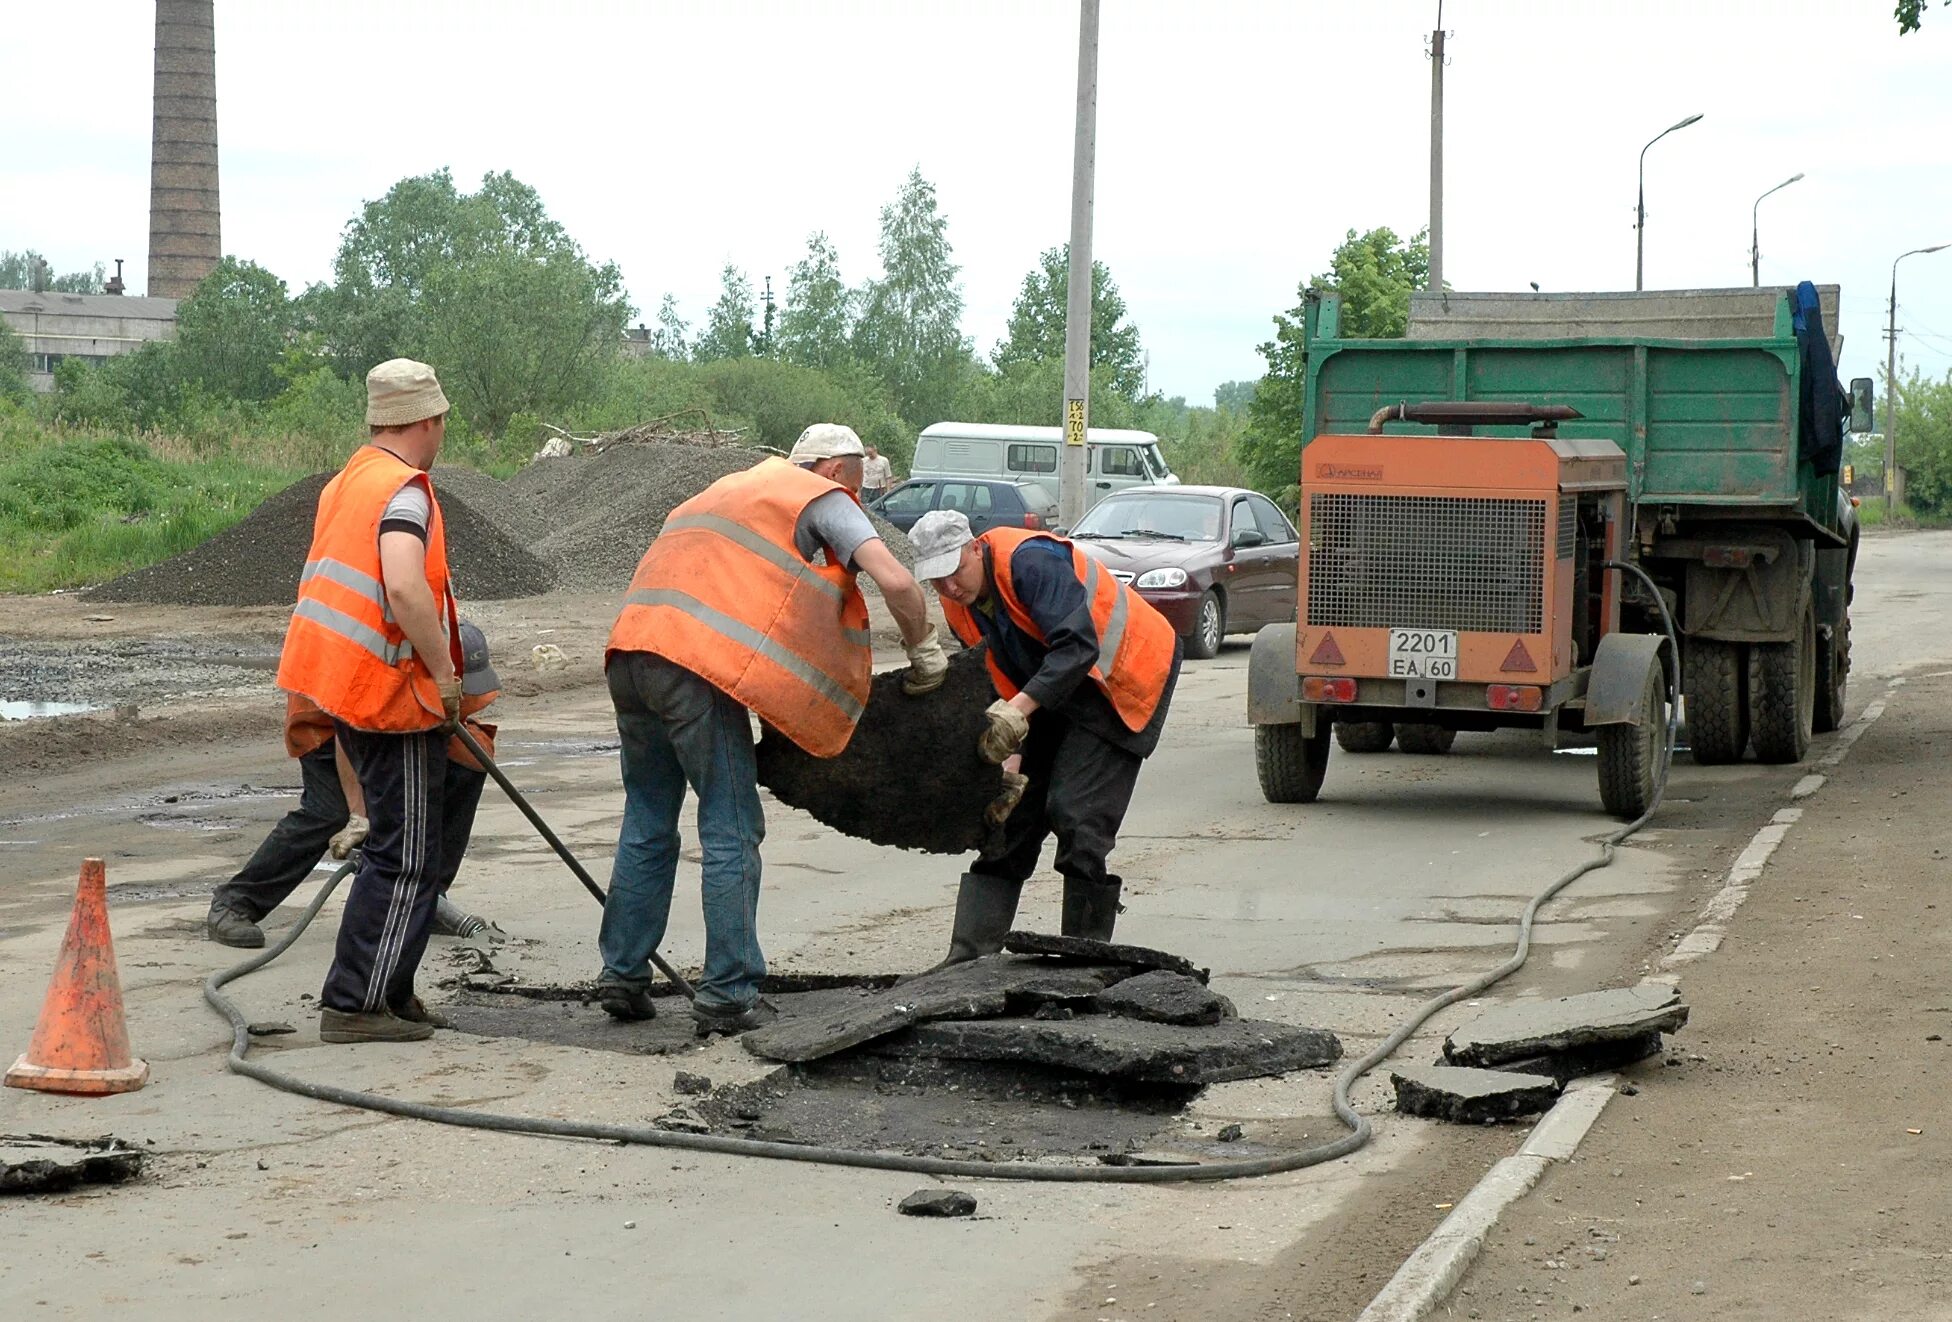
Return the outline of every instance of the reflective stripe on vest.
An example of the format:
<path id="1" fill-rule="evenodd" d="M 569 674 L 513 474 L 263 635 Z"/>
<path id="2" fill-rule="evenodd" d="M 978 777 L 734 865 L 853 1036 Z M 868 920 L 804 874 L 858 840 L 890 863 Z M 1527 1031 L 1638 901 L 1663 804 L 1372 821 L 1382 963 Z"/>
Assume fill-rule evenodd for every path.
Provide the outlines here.
<path id="1" fill-rule="evenodd" d="M 284 646 L 277 683 L 348 725 L 377 732 L 409 732 L 435 728 L 442 720 L 439 697 L 428 668 L 397 624 L 381 580 L 379 525 L 388 502 L 409 482 L 426 482 L 425 474 L 380 447 L 369 445 L 358 451 L 320 494 L 312 541 Z M 429 484 L 429 512 L 425 556 L 426 579 L 437 605 L 450 657 L 458 672 L 457 624 L 447 565 L 443 516 Z"/>
<path id="2" fill-rule="evenodd" d="M 799 553 L 793 537 L 801 515 L 814 500 L 844 487 L 778 459 L 769 459 L 746 471 L 726 476 L 673 511 L 639 564 L 606 647 L 606 664 L 616 652 L 652 652 L 700 675 L 814 756 L 832 756 L 845 749 L 868 698 L 872 653 L 867 608 L 851 572 L 840 566 L 809 564 Z"/>
<path id="3" fill-rule="evenodd" d="M 1099 657 L 1088 675 L 1132 731 L 1143 730 L 1156 708 L 1171 670 L 1175 639 L 1171 626 L 1160 613 L 1091 556 L 1061 537 L 1015 529 L 993 529 L 976 539 L 991 548 L 990 569 L 997 596 L 1013 624 L 1040 643 L 1045 642 L 1042 632 L 1017 600 L 1011 580 L 1011 561 L 1016 550 L 1030 539 L 1043 538 L 1067 549 L 1087 597 L 1099 641 Z M 940 603 L 952 630 L 969 646 L 981 641 L 981 632 L 968 608 L 943 598 Z M 996 690 L 1006 698 L 1014 696 L 1020 688 L 1002 671 L 993 648 L 986 657 Z"/>

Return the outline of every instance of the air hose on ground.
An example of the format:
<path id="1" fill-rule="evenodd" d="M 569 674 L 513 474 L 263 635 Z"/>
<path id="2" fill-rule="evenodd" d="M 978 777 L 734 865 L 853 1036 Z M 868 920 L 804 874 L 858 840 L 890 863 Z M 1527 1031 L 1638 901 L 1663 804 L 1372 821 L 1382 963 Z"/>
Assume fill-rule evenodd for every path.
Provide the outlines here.
<path id="1" fill-rule="evenodd" d="M 227 1068 L 281 1090 L 326 1102 L 427 1121 L 499 1132 L 582 1139 L 709 1153 L 972 1179 L 1111 1184 L 1154 1184 L 1241 1179 L 1290 1172 L 1346 1156 L 1365 1145 L 1373 1133 L 1369 1120 L 1355 1111 L 1349 1096 L 1354 1083 L 1385 1060 L 1439 1011 L 1489 988 L 1525 964 L 1537 911 L 1575 880 L 1612 863 L 1617 846 L 1645 825 L 1657 809 L 1665 788 L 1677 724 L 1679 653 L 1673 621 L 1656 586 L 1638 566 L 1609 560 L 1604 567 L 1638 574 L 1659 607 L 1676 664 L 1670 674 L 1667 731 L 1648 808 L 1638 818 L 1603 837 L 1599 853 L 1572 868 L 1531 898 L 1521 915 L 1515 953 L 1496 968 L 1427 1001 L 1371 1051 L 1343 1069 L 1334 1082 L 1333 1107 L 1350 1132 L 1339 1139 L 1291 1152 L 1261 1158 L 1186 1166 L 1126 1167 L 992 1162 L 866 1151 L 662 1130 L 654 1127 L 518 1116 L 421 1103 L 300 1079 L 248 1059 L 250 1021 L 220 989 L 272 962 L 297 941 L 354 864 L 339 867 L 281 940 L 243 963 L 211 975 L 204 985 L 204 998 L 233 1028 Z M 569 853 L 478 745 L 475 754 L 528 818 L 567 859 Z M 570 860 L 580 879 L 601 898 L 585 870 Z"/>

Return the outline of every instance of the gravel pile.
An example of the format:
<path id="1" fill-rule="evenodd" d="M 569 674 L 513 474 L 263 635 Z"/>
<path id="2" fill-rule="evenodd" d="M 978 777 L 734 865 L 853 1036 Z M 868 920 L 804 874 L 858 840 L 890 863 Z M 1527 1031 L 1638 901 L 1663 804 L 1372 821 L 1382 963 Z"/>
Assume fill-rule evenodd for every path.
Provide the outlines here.
<path id="1" fill-rule="evenodd" d="M 703 447 L 651 441 L 616 445 L 603 451 L 535 462 L 505 482 L 464 467 L 438 466 L 432 475 L 446 521 L 450 563 L 460 599 L 490 600 L 539 594 L 554 589 L 621 593 L 671 510 L 720 478 L 758 463 L 768 452 L 736 446 Z M 87 596 L 104 601 L 226 606 L 285 604 L 295 599 L 298 576 L 309 548 L 318 495 L 332 474 L 320 472 L 276 494 L 234 527 L 179 556 L 90 589 Z M 913 546 L 902 532 L 877 517 L 873 520 L 884 541 L 906 567 L 914 564 Z"/>
<path id="2" fill-rule="evenodd" d="M 267 499 L 245 519 L 187 552 L 92 588 L 85 594 L 89 599 L 116 602 L 218 606 L 288 605 L 296 599 L 299 577 L 310 547 L 319 493 L 333 474 L 321 473 L 305 478 Z M 523 548 L 524 534 L 506 532 L 503 519 L 479 508 L 462 491 L 443 489 L 436 478 L 446 528 L 450 565 L 460 600 L 491 600 L 540 594 L 555 586 L 552 567 Z"/>

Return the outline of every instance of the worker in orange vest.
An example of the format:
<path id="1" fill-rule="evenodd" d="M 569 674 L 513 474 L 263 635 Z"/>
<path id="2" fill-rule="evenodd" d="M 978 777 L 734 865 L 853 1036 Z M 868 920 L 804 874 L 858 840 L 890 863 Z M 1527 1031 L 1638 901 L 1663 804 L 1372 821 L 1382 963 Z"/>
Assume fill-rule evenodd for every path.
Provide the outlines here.
<path id="1" fill-rule="evenodd" d="M 920 587 L 880 538 L 858 501 L 865 454 L 860 438 L 845 425 L 817 424 L 803 431 L 787 460 L 773 458 L 721 479 L 671 512 L 636 571 L 605 650 L 606 674 L 618 721 L 626 805 L 600 936 L 599 1001 L 607 1013 L 624 1020 L 652 1018 L 649 959 L 666 931 L 679 850 L 678 819 L 687 784 L 697 793 L 706 949 L 691 1015 L 699 1035 L 738 1032 L 765 1022 L 777 1013 L 758 993 L 767 966 L 755 932 L 764 827 L 749 711 L 814 756 L 831 757 L 845 749 L 867 700 L 872 660 L 867 606 L 856 584 L 857 571 L 875 580 L 899 628 L 910 664 L 904 686 L 911 695 L 932 691 L 946 679 L 947 661 Z"/>
<path id="2" fill-rule="evenodd" d="M 259 948 L 267 940 L 259 923 L 308 879 L 324 856 L 344 860 L 365 841 L 370 829 L 361 789 L 337 741 L 332 718 L 304 698 L 288 694 L 284 744 L 300 765 L 301 801 L 280 819 L 241 870 L 214 890 L 205 932 L 214 941 L 237 948 Z M 468 845 L 487 772 L 457 736 L 448 743 L 448 764 L 443 791 L 443 839 L 433 935 L 503 937 L 497 925 L 457 907 L 448 895 Z M 485 634 L 465 619 L 460 626 L 463 656 L 462 722 L 492 758 L 497 727 L 476 718 L 499 694 L 500 682 L 492 666 Z"/>
<path id="3" fill-rule="evenodd" d="M 363 793 L 370 827 L 345 905 L 333 962 L 320 997 L 322 1041 L 423 1041 L 437 1026 L 414 992 L 414 977 L 428 939 L 441 870 L 443 802 L 448 737 L 460 720 L 462 693 L 458 617 L 451 587 L 442 515 L 428 474 L 442 443 L 449 404 L 431 367 L 396 358 L 373 368 L 367 378 L 369 439 L 320 493 L 311 546 L 282 653 L 277 684 L 326 712 Z"/>
<path id="4" fill-rule="evenodd" d="M 1097 561 L 1061 537 L 1001 527 L 976 537 L 959 510 L 923 514 L 909 533 L 917 551 L 916 577 L 932 582 L 952 630 L 967 645 L 987 643 L 987 665 L 999 698 L 987 710 L 977 750 L 1005 771 L 1005 789 L 990 811 L 1002 829 L 1000 843 L 978 858 L 961 880 L 947 964 L 998 952 L 1014 920 L 1023 884 L 1035 868 L 1047 834 L 1058 837 L 1054 867 L 1063 876 L 1062 934 L 1109 941 L 1120 909 L 1121 879 L 1107 867 L 1143 761 L 1157 746 L 1182 658 L 1178 636 L 1164 617 Z"/>

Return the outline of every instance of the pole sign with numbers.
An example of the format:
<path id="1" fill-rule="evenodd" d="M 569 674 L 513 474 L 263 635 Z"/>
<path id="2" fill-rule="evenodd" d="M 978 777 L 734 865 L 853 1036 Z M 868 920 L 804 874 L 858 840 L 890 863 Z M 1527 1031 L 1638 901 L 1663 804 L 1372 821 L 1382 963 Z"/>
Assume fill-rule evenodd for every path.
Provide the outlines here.
<path id="1" fill-rule="evenodd" d="M 1066 402 L 1065 440 L 1068 446 L 1083 446 L 1086 442 L 1086 405 L 1083 399 L 1071 399 Z"/>

